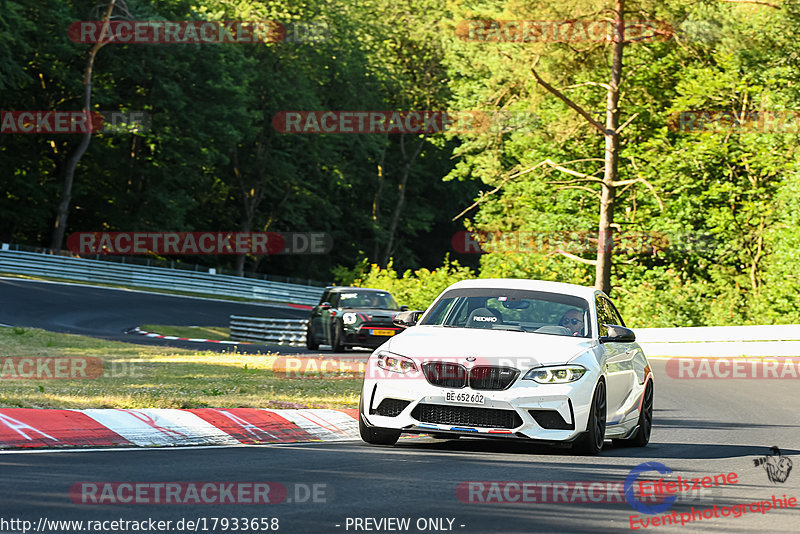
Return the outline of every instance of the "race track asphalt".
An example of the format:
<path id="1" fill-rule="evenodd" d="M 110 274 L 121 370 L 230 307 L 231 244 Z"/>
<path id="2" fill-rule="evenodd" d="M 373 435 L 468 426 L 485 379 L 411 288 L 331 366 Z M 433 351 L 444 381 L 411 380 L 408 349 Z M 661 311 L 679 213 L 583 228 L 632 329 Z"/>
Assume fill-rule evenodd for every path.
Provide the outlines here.
<path id="1" fill-rule="evenodd" d="M 645 448 L 616 448 L 609 441 L 599 457 L 574 456 L 568 449 L 543 447 L 520 441 L 437 440 L 427 437 L 402 438 L 395 447 L 369 446 L 359 441 L 206 448 L 0 452 L 0 532 L 22 532 L 7 521 L 20 518 L 38 524 L 39 520 L 171 520 L 173 527 L 180 520 L 204 521 L 197 532 L 248 532 L 233 529 L 233 518 L 279 518 L 280 532 L 453 532 L 476 533 L 548 532 L 631 532 L 631 515 L 638 519 L 638 532 L 798 532 L 798 508 L 761 513 L 750 508 L 744 515 L 704 519 L 682 525 L 641 527 L 646 514 L 637 512 L 626 502 L 575 502 L 572 495 L 557 502 L 476 502 L 455 493 L 461 482 L 480 482 L 491 488 L 492 481 L 547 484 L 572 481 L 623 482 L 632 470 L 644 462 L 659 462 L 672 471 L 669 480 L 735 473 L 737 482 L 677 500 L 666 513 L 711 509 L 784 498 L 800 499 L 800 402 L 796 379 L 678 379 L 667 376 L 664 359 L 650 361 L 656 378 L 655 424 L 650 445 Z M 229 314 L 274 314 L 281 317 L 303 317 L 306 311 L 241 303 L 191 299 L 118 290 L 4 279 L 0 281 L 0 323 L 132 341 L 123 330 L 144 323 L 224 325 Z M 188 503 L 174 504 L 75 504 L 68 494 L 75 483 L 86 482 L 278 482 L 288 489 L 286 500 L 266 505 Z M 755 461 L 772 456 L 771 447 L 776 445 L 793 468 L 783 482 L 770 480 L 766 470 Z M 411 527 L 405 531 L 376 526 L 382 518 L 409 518 Z M 316 501 L 302 499 L 315 484 L 319 491 Z M 50 526 L 48 533 L 75 531 Z M 654 470 L 641 478 L 657 478 Z M 109 527 L 101 532 L 123 532 Z M 443 521 L 434 529 L 432 519 Z M 229 519 L 224 530 L 220 518 Z M 216 517 L 217 529 L 209 528 Z"/>
<path id="2" fill-rule="evenodd" d="M 458 500 L 456 488 L 465 481 L 521 481 L 526 482 L 597 481 L 624 481 L 631 469 L 644 462 L 660 462 L 673 471 L 671 480 L 737 473 L 737 483 L 712 489 L 675 503 L 668 512 L 690 513 L 692 507 L 701 510 L 767 500 L 774 496 L 800 497 L 799 402 L 796 380 L 680 380 L 667 377 L 662 359 L 652 361 L 656 380 L 655 425 L 650 446 L 643 448 L 614 448 L 609 441 L 599 457 L 577 457 L 567 450 L 537 446 L 524 442 L 404 438 L 393 447 L 370 446 L 360 442 L 288 444 L 241 447 L 20 453 L 0 452 L 2 515 L 38 522 L 39 518 L 86 520 L 138 520 L 152 518 L 171 521 L 222 518 L 279 518 L 280 532 L 304 533 L 355 532 L 400 532 L 386 529 L 354 530 L 355 518 L 410 518 L 412 527 L 404 532 L 446 532 L 450 530 L 417 530 L 415 522 L 421 518 L 452 518 L 453 532 L 478 533 L 543 532 L 631 532 L 630 516 L 644 517 L 625 502 L 593 503 L 565 502 L 483 503 Z M 71 486 L 80 481 L 105 482 L 228 482 L 279 482 L 289 490 L 286 501 L 268 505 L 214 504 L 74 504 L 67 495 Z M 797 532 L 798 508 L 708 519 L 676 526 L 640 528 L 649 532 Z M 754 460 L 768 456 L 772 445 L 780 446 L 783 456 L 794 460 L 794 469 L 783 483 L 769 481 L 765 468 L 756 466 Z M 314 484 L 321 485 L 319 502 L 298 502 Z M 641 477 L 655 479 L 655 471 Z"/>
<path id="3" fill-rule="evenodd" d="M 215 344 L 164 340 L 124 333 L 143 324 L 163 324 L 179 326 L 228 326 L 230 315 L 299 319 L 308 318 L 309 311 L 283 305 L 261 304 L 178 296 L 123 289 L 11 278 L 0 278 L 0 324 L 8 326 L 32 327 L 58 332 L 84 335 L 131 343 L 168 346 L 201 350 L 230 351 L 232 346 Z M 284 346 L 238 345 L 239 352 L 262 352 L 279 349 L 283 353 L 305 353 L 305 349 Z"/>

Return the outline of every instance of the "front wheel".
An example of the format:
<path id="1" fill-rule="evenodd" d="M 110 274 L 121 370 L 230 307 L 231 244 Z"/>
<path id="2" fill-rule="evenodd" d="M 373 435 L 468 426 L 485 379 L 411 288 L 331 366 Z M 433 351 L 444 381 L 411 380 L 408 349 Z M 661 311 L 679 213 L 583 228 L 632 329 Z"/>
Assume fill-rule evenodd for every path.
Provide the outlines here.
<path id="1" fill-rule="evenodd" d="M 362 440 L 369 444 L 378 445 L 392 445 L 396 443 L 400 436 L 401 432 L 397 430 L 379 428 L 367 426 L 367 425 L 364 421 L 361 411 L 361 404 L 360 402 L 359 417 L 359 432 Z"/>
<path id="2" fill-rule="evenodd" d="M 334 322 L 333 327 L 333 333 L 332 348 L 333 352 L 345 352 L 345 347 L 343 342 L 344 334 L 342 325 Z"/>
<path id="3" fill-rule="evenodd" d="M 606 421 L 606 389 L 604 381 L 602 380 L 598 382 L 593 398 L 587 425 L 587 432 L 582 435 L 574 444 L 574 450 L 580 454 L 587 455 L 596 455 L 602 450 L 605 437 Z"/>
<path id="4" fill-rule="evenodd" d="M 649 442 L 652 428 L 653 416 L 653 404 L 654 396 L 652 379 L 645 388 L 643 401 L 638 423 L 638 429 L 635 435 L 631 438 L 614 440 L 614 444 L 619 446 L 638 447 L 645 447 Z"/>
<path id="5" fill-rule="evenodd" d="M 307 328 L 306 339 L 306 343 L 307 349 L 312 350 L 317 350 L 319 347 L 319 343 L 314 336 L 310 323 Z"/>

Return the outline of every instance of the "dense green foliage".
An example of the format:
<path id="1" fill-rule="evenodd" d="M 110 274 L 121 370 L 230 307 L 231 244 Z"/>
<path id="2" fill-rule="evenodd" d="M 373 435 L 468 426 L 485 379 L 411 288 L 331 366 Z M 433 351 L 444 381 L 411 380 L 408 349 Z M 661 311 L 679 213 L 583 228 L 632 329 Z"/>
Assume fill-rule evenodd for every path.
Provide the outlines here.
<path id="1" fill-rule="evenodd" d="M 98 53 L 94 67 L 92 102 L 96 110 L 140 110 L 151 114 L 151 129 L 135 134 L 95 134 L 77 170 L 67 231 L 230 231 L 329 232 L 335 245 L 331 254 L 323 256 L 270 256 L 249 259 L 245 269 L 328 281 L 332 267 L 366 257 L 379 262 L 394 210 L 403 159 L 398 135 L 280 135 L 272 126 L 273 115 L 284 110 L 347 110 L 438 109 L 446 107 L 447 87 L 441 82 L 434 92 L 414 77 L 433 62 L 429 49 L 415 43 L 426 36 L 396 22 L 412 11 L 395 2 L 376 1 L 349 6 L 333 1 L 291 2 L 152 1 L 126 0 L 130 17 L 117 10 L 119 18 L 139 20 L 269 20 L 321 25 L 325 36 L 300 42 L 233 44 L 106 44 Z M 0 110 L 81 110 L 82 76 L 90 45 L 72 42 L 66 31 L 73 21 L 98 19 L 97 2 L 50 0 L 3 0 L 0 16 Z M 0 144 L 0 241 L 36 246 L 48 246 L 61 188 L 59 173 L 78 135 L 2 134 Z M 406 183 L 405 200 L 390 255 L 403 267 L 440 263 L 450 235 L 461 227 L 450 220 L 475 194 L 476 185 L 451 186 L 440 179 L 451 170 L 450 154 L 456 141 L 408 138 L 406 144 L 424 143 Z M 183 257 L 183 261 L 233 269 L 234 257 Z M 363 20 L 384 21 L 363 29 Z M 416 88 L 425 94 L 406 99 Z"/>
<path id="2" fill-rule="evenodd" d="M 450 285 L 458 281 L 476 277 L 475 273 L 467 267 L 460 266 L 457 261 L 451 261 L 445 257 L 444 265 L 432 271 L 424 268 L 413 271 L 409 269 L 399 277 L 390 262 L 385 270 L 372 263 L 368 271 L 359 273 L 351 282 L 362 287 L 373 287 L 386 289 L 392 293 L 399 304 L 408 306 L 412 310 L 425 310 L 437 296 Z"/>
<path id="3" fill-rule="evenodd" d="M 602 122 L 611 63 L 609 42 L 475 42 L 458 38 L 458 24 L 468 19 L 523 20 L 596 20 L 609 16 L 607 0 L 439 2 L 432 0 L 297 1 L 243 0 L 127 0 L 128 15 L 139 20 L 249 20 L 312 21 L 328 28 L 322 39 L 267 44 L 165 45 L 108 44 L 99 51 L 94 68 L 92 103 L 97 110 L 145 110 L 152 116 L 152 128 L 136 134 L 95 134 L 76 174 L 67 233 L 86 230 L 157 231 L 233 230 L 322 231 L 332 234 L 335 249 L 328 255 L 248 258 L 245 270 L 384 287 L 409 306 L 423 308 L 447 283 L 470 276 L 536 278 L 592 285 L 595 269 L 549 247 L 510 251 L 500 246 L 481 256 L 454 252 L 450 237 L 459 230 L 545 235 L 597 232 L 599 184 L 580 181 L 541 162 L 549 160 L 588 176 L 602 174 L 603 139 L 585 120 L 534 81 L 530 66 Z M 615 221 L 622 234 L 664 236 L 666 247 L 616 250 L 611 292 L 631 325 L 653 326 L 800 322 L 800 187 L 798 134 L 750 132 L 730 128 L 701 133 L 675 131 L 673 114 L 685 111 L 778 112 L 800 109 L 800 66 L 796 48 L 800 30 L 800 0 L 785 0 L 775 5 L 707 0 L 627 1 L 628 20 L 668 21 L 676 31 L 666 38 L 630 43 L 624 50 L 621 109 L 624 126 L 618 178 L 632 182 L 619 190 Z M 90 45 L 69 41 L 66 30 L 74 20 L 97 20 L 96 0 L 0 0 L 0 110 L 80 110 L 84 66 Z M 39 246 L 48 244 L 61 188 L 59 175 L 77 136 L 1 134 L 0 147 L 0 241 Z M 425 136 L 350 134 L 305 135 L 277 133 L 272 116 L 285 110 L 437 110 L 441 109 L 530 114 L 534 127 Z M 235 257 L 182 257 L 212 267 L 235 267 Z M 571 252 L 591 261 L 592 249 Z M 451 220 L 477 200 L 462 218 Z"/>

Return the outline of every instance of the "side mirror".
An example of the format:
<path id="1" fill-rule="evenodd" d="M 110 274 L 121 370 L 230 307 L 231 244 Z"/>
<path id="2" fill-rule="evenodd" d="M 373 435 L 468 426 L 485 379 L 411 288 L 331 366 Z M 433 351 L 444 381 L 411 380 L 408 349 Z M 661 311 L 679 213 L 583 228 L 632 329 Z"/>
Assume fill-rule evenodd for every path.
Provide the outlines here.
<path id="1" fill-rule="evenodd" d="M 406 305 L 401 305 L 400 307 L 400 311 L 408 311 L 409 309 L 410 308 Z"/>
<path id="2" fill-rule="evenodd" d="M 599 338 L 599 343 L 618 342 L 635 342 L 635 333 L 631 329 L 618 325 L 604 324 L 607 328 L 607 335 Z"/>
<path id="3" fill-rule="evenodd" d="M 393 319 L 393 323 L 398 326 L 405 327 L 410 327 L 415 325 L 424 311 L 403 311 L 395 315 Z"/>
<path id="4" fill-rule="evenodd" d="M 331 305 L 328 301 L 321 303 L 319 306 L 320 309 L 330 309 L 331 307 Z"/>

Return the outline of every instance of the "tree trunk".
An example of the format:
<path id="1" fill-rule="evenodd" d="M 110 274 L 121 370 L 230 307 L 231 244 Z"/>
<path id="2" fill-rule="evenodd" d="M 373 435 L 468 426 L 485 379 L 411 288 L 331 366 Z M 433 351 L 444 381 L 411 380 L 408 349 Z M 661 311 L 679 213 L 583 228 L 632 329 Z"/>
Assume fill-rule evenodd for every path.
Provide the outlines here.
<path id="1" fill-rule="evenodd" d="M 91 124 L 91 94 L 93 65 L 97 52 L 105 43 L 101 38 L 106 34 L 105 29 L 110 19 L 116 0 L 110 0 L 103 20 L 104 24 L 97 42 L 90 51 L 85 68 L 84 77 L 83 112 L 86 117 L 87 128 L 80 142 L 70 154 L 64 168 L 62 193 L 54 224 L 50 249 L 60 250 L 64 241 L 75 171 L 90 142 L 92 129 L 87 126 Z"/>
<path id="2" fill-rule="evenodd" d="M 239 186 L 242 197 L 242 209 L 243 217 L 239 226 L 239 230 L 243 232 L 250 232 L 252 228 L 257 208 L 260 204 L 265 190 L 263 166 L 257 178 L 256 185 L 252 187 L 248 190 L 248 185 L 243 177 L 238 158 L 238 148 L 235 148 L 232 155 L 233 174 Z M 237 255 L 235 264 L 236 276 L 243 277 L 246 258 L 245 254 Z"/>
<path id="3" fill-rule="evenodd" d="M 379 233 L 380 223 L 379 219 L 380 211 L 380 199 L 384 183 L 384 175 L 383 170 L 385 161 L 386 149 L 386 143 L 384 145 L 380 160 L 377 166 L 377 187 L 373 197 L 372 214 L 373 230 L 377 233 L 375 240 L 372 257 L 376 262 L 379 261 L 380 248 Z"/>
<path id="4" fill-rule="evenodd" d="M 393 250 L 396 231 L 404 202 L 407 182 L 410 172 L 413 163 L 420 153 L 425 140 L 420 140 L 414 152 L 411 157 L 407 157 L 405 149 L 404 136 L 401 136 L 401 149 L 404 161 L 400 181 L 398 185 L 398 197 L 392 217 L 390 225 L 388 238 L 381 263 L 381 267 L 385 268 L 388 264 Z"/>
<path id="5" fill-rule="evenodd" d="M 614 183 L 617 179 L 618 171 L 619 135 L 617 131 L 619 124 L 619 93 L 621 78 L 625 30 L 624 7 L 624 0 L 615 0 L 615 18 L 613 34 L 613 46 L 612 69 L 608 92 L 605 131 L 605 164 L 600 207 L 595 287 L 609 295 L 611 288 L 611 273 L 613 246 L 613 233 L 614 211 L 616 196 L 616 190 Z"/>
<path id="6" fill-rule="evenodd" d="M 235 268 L 236 272 L 235 276 L 244 277 L 244 271 L 246 256 L 246 254 L 241 254 L 236 257 L 236 264 Z M 251 228 L 249 223 L 242 225 L 240 230 L 243 232 L 250 232 Z"/>

